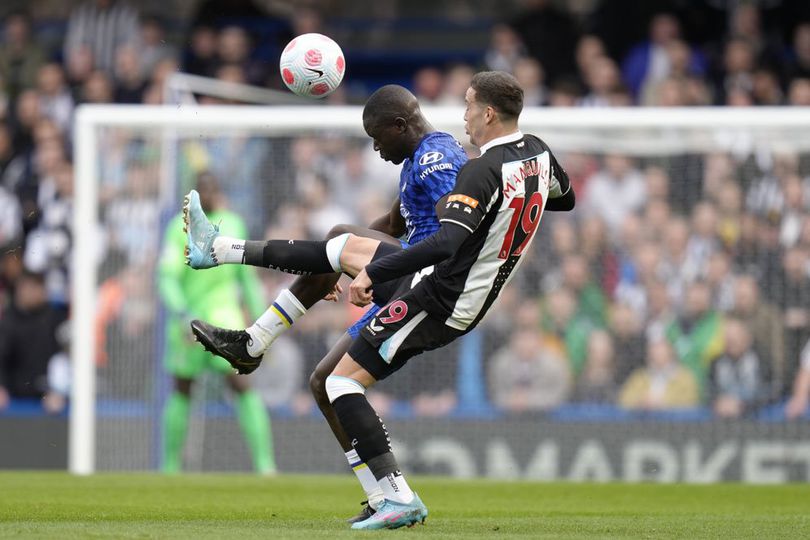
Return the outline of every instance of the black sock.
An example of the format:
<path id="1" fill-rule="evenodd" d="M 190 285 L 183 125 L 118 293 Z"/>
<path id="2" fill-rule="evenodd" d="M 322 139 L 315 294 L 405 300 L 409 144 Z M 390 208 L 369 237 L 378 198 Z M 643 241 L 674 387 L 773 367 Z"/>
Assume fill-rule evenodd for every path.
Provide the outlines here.
<path id="1" fill-rule="evenodd" d="M 329 274 L 334 272 L 326 254 L 326 241 L 288 240 L 271 240 L 267 241 L 246 241 L 245 245 L 244 260 L 245 264 L 278 270 L 287 273 L 300 275 L 319 274 Z"/>
<path id="2" fill-rule="evenodd" d="M 343 428 L 351 441 L 353 446 L 361 460 L 366 463 L 377 479 L 398 471 L 399 468 L 391 451 L 390 438 L 385 426 L 363 394 L 354 393 L 338 397 L 333 403 L 333 407 Z"/>

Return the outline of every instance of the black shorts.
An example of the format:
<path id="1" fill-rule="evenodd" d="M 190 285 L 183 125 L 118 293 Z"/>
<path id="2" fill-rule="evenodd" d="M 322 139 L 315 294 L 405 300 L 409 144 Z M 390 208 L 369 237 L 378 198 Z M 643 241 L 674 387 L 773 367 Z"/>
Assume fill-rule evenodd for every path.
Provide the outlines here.
<path id="1" fill-rule="evenodd" d="M 371 320 L 359 332 L 360 339 L 355 339 L 349 350 L 349 355 L 378 381 L 384 379 L 405 365 L 410 358 L 424 352 L 444 346 L 466 333 L 446 325 L 443 320 L 438 319 L 425 312 L 418 301 L 418 292 L 411 289 L 420 281 L 416 274 L 411 274 L 398 279 L 374 286 L 373 294 L 375 303 L 383 306 Z M 395 246 L 381 244 L 373 259 L 400 249 Z"/>

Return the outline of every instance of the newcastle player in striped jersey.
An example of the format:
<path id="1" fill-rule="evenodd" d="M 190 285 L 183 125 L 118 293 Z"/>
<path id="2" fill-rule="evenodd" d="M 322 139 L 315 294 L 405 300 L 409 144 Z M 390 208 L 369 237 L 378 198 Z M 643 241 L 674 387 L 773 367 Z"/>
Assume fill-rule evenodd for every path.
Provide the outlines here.
<path id="1" fill-rule="evenodd" d="M 521 134 L 517 125 L 524 93 L 513 76 L 502 72 L 485 72 L 475 75 L 467 92 L 466 128 L 472 142 L 481 148 L 482 156 L 465 164 L 458 175 L 456 186 L 441 210 L 439 231 L 405 251 L 389 244 L 377 242 L 373 257 L 368 258 L 334 239 L 320 244 L 264 243 L 265 263 L 295 271 L 327 273 L 335 269 L 356 277 L 349 290 L 352 302 L 361 306 L 373 301 L 386 304 L 364 328 L 326 380 L 326 392 L 340 422 L 358 454 L 376 477 L 386 498 L 374 515 L 351 526 L 356 529 L 396 528 L 425 520 L 427 509 L 402 476 L 391 449 L 387 430 L 365 397 L 366 389 L 400 369 L 412 356 L 446 345 L 470 330 L 479 322 L 511 277 L 531 243 L 544 210 L 565 211 L 574 208 L 575 198 L 567 176 L 543 141 L 532 135 Z M 231 365 L 246 372 L 254 367 L 231 359 Z M 208 338 L 193 321 L 192 328 L 205 345 Z"/>
<path id="2" fill-rule="evenodd" d="M 389 213 L 374 221 L 368 229 L 347 225 L 337 225 L 328 235 L 346 254 L 355 253 L 367 260 L 374 254 L 378 242 L 390 243 L 397 249 L 417 243 L 438 230 L 437 208 L 443 209 L 459 170 L 468 159 L 458 140 L 448 134 L 434 130 L 422 114 L 416 96 L 399 85 L 387 85 L 379 89 L 367 100 L 363 113 L 364 126 L 381 158 L 402 166 L 397 197 Z M 214 353 L 230 360 L 240 359 L 243 364 L 258 366 L 264 352 L 273 341 L 325 295 L 332 300 L 337 300 L 339 273 L 300 276 L 289 288 L 282 291 L 264 314 L 246 331 L 225 330 L 200 322 L 197 331 L 206 336 Z M 337 342 L 317 366 L 310 377 L 310 388 L 317 403 L 344 452 L 349 463 L 366 492 L 367 501 L 362 511 L 350 521 L 367 519 L 384 498 L 375 478 L 353 449 L 334 412 L 325 390 L 325 380 L 361 330 L 376 313 L 379 306 L 372 306 Z M 258 243 L 258 250 L 245 251 L 245 241 L 220 237 L 210 240 L 215 251 L 199 250 L 193 243 L 189 244 L 189 264 L 198 269 L 226 262 L 244 262 L 286 269 L 286 262 L 272 258 L 278 251 L 270 247 L 268 260 L 264 260 L 265 243 Z M 184 212 L 189 223 L 189 233 L 192 237 L 200 230 L 216 233 L 196 204 L 196 195 L 191 194 Z M 293 272 L 311 274 L 306 269 Z"/>

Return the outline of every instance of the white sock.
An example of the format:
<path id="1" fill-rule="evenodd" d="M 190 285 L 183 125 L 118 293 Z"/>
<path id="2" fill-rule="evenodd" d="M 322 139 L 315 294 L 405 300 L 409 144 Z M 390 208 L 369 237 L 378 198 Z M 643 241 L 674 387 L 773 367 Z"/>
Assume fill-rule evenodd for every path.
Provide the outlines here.
<path id="1" fill-rule="evenodd" d="M 279 294 L 275 301 L 259 318 L 253 325 L 246 329 L 252 340 L 248 342 L 247 349 L 251 356 L 257 357 L 263 354 L 276 338 L 294 324 L 296 320 L 305 314 L 307 310 L 300 302 L 288 289 L 284 289 Z"/>
<path id="2" fill-rule="evenodd" d="M 378 484 L 383 492 L 385 499 L 406 504 L 413 500 L 414 494 L 401 472 L 397 471 L 393 473 L 390 473 L 384 477 L 378 480 Z"/>
<path id="3" fill-rule="evenodd" d="M 218 264 L 242 264 L 244 261 L 245 240 L 224 236 L 220 236 L 214 239 L 213 246 L 214 253 Z"/>
<path id="4" fill-rule="evenodd" d="M 384 499 L 384 494 L 373 474 L 365 463 L 359 457 L 355 449 L 345 453 L 348 462 L 366 494 L 369 506 L 376 510 Z"/>

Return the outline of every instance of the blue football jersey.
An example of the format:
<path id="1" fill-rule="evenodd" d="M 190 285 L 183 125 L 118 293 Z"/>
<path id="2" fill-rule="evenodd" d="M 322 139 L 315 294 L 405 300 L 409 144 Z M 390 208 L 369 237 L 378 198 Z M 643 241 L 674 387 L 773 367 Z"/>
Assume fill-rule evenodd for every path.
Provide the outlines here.
<path id="1" fill-rule="evenodd" d="M 403 163 L 400 178 L 400 211 L 406 223 L 406 239 L 409 244 L 413 244 L 431 235 L 439 229 L 439 223 L 435 213 L 435 207 L 438 201 L 453 190 L 458 172 L 468 159 L 460 143 L 450 134 L 442 132 L 434 132 L 425 136 L 420 142 L 412 158 L 406 159 Z"/>

